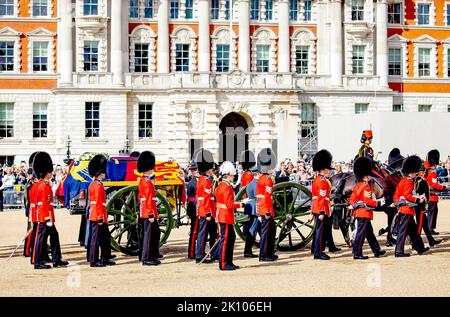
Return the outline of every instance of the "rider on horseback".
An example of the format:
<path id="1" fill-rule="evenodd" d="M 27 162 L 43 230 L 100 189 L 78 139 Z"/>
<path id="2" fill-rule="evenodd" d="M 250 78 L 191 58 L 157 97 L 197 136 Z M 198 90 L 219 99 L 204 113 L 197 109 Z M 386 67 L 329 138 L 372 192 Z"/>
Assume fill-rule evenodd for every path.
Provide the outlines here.
<path id="1" fill-rule="evenodd" d="M 374 152 L 371 146 L 373 135 L 372 130 L 364 130 L 362 135 L 360 141 L 362 144 L 358 151 L 356 158 L 361 157 L 365 157 L 369 158 L 372 164 L 372 176 L 374 176 L 382 178 L 386 176 L 384 172 L 382 170 L 377 161 L 375 161 Z"/>

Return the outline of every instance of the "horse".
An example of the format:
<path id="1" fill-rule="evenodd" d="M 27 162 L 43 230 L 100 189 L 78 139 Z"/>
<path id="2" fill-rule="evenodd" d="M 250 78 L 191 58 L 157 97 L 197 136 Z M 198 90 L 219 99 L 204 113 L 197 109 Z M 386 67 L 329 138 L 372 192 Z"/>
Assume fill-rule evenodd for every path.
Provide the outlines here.
<path id="1" fill-rule="evenodd" d="M 352 173 L 347 172 L 333 175 L 330 179 L 332 187 L 331 198 L 334 202 L 333 211 L 333 224 L 335 229 L 340 229 L 348 246 L 352 245 L 349 233 L 349 227 L 354 232 L 354 222 L 352 219 L 352 214 L 348 209 L 348 201 L 353 190 L 357 183 L 356 176 Z M 386 244 L 389 246 L 395 243 L 395 239 L 392 238 L 391 229 L 393 220 L 396 213 L 396 208 L 391 206 L 396 187 L 402 178 L 402 174 L 398 169 L 402 162 L 396 162 L 395 166 L 386 166 L 385 169 L 388 175 L 384 178 L 372 177 L 369 183 L 376 198 L 384 197 L 386 201 L 385 205 L 375 211 L 384 211 L 388 217 L 388 223 L 387 227 L 380 230 L 379 235 L 387 233 L 387 239 Z"/>

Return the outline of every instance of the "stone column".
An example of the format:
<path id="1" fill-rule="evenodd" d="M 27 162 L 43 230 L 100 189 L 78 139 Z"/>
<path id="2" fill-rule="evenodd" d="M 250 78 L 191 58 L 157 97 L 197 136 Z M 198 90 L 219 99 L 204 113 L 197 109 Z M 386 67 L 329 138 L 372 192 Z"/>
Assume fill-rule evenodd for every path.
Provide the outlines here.
<path id="1" fill-rule="evenodd" d="M 123 11 L 122 10 L 123 6 L 122 0 L 113 0 L 111 6 L 111 71 L 113 74 L 113 85 L 117 86 L 121 86 L 124 84 L 123 59 L 123 47 L 122 16 Z"/>
<path id="2" fill-rule="evenodd" d="M 328 8 L 329 4 L 327 0 L 319 0 L 317 4 L 318 11 L 317 32 L 317 54 L 316 52 L 317 60 L 317 74 L 322 75 L 330 73 L 329 66 L 330 61 L 329 58 L 330 43 L 329 33 L 329 29 L 327 25 L 328 19 Z"/>
<path id="3" fill-rule="evenodd" d="M 249 0 L 239 0 L 239 8 L 238 6 L 239 12 L 239 43 L 238 48 L 239 52 L 238 59 L 239 65 L 239 69 L 245 72 L 250 72 L 250 21 Z"/>
<path id="4" fill-rule="evenodd" d="M 377 74 L 379 77 L 379 85 L 382 87 L 388 87 L 388 57 L 387 34 L 387 4 L 386 0 L 378 0 L 376 6 L 377 4 L 376 17 L 376 55 L 377 57 L 376 62 Z"/>
<path id="5" fill-rule="evenodd" d="M 210 72 L 210 19 L 209 0 L 199 0 L 198 4 L 199 26 L 199 43 L 198 47 L 199 51 L 198 62 L 200 72 Z"/>
<path id="6" fill-rule="evenodd" d="M 330 42 L 330 60 L 331 86 L 339 87 L 342 86 L 343 65 L 342 30 L 342 19 L 341 0 L 331 0 L 331 13 L 332 11 Z"/>
<path id="7" fill-rule="evenodd" d="M 157 57 L 157 69 L 158 73 L 170 73 L 170 59 L 169 36 L 169 0 L 159 0 L 158 19 L 158 31 L 157 50 L 158 48 Z"/>
<path id="8" fill-rule="evenodd" d="M 60 24 L 58 40 L 60 43 L 59 50 L 60 48 L 60 60 L 59 64 L 60 80 L 60 86 L 72 86 L 73 82 L 73 46 L 72 19 L 72 0 L 60 0 L 59 4 L 60 10 Z"/>
<path id="9" fill-rule="evenodd" d="M 278 24 L 279 28 L 278 55 L 278 72 L 282 72 L 285 73 L 290 72 L 290 61 L 291 63 L 290 54 L 290 45 L 289 22 L 289 4 L 288 0 L 280 0 L 278 4 Z"/>

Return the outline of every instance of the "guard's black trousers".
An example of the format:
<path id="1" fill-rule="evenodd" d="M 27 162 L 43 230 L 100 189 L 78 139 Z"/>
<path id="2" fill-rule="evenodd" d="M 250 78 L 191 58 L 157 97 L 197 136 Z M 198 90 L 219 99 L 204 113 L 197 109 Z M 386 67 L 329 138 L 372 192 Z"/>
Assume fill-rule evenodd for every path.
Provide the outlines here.
<path id="1" fill-rule="evenodd" d="M 363 253 L 363 248 L 364 240 L 367 239 L 373 253 L 375 254 L 379 253 L 381 249 L 379 244 L 374 234 L 372 225 L 370 219 L 366 218 L 357 218 L 357 230 L 354 243 L 353 250 L 353 254 L 356 256 L 361 256 Z"/>
<path id="2" fill-rule="evenodd" d="M 109 260 L 111 257 L 111 238 L 110 233 L 108 229 L 108 224 L 104 223 L 100 225 L 98 222 L 92 221 L 90 223 L 90 240 L 89 245 L 87 249 L 87 261 L 93 263 L 99 261 L 99 248 L 101 248 L 101 260 Z"/>
<path id="3" fill-rule="evenodd" d="M 251 214 L 248 221 L 244 223 L 243 230 L 244 235 L 245 233 L 245 241 L 244 254 L 252 254 L 252 248 L 255 243 L 256 238 L 256 234 L 260 231 L 260 223 L 257 217 L 252 215 Z"/>
<path id="4" fill-rule="evenodd" d="M 397 241 L 395 250 L 395 254 L 404 253 L 404 249 L 406 238 L 408 235 L 412 243 L 413 249 L 420 253 L 424 248 L 424 244 L 422 238 L 419 236 L 417 226 L 412 215 L 400 214 L 399 227 L 398 226 Z"/>
<path id="5" fill-rule="evenodd" d="M 209 221 L 204 217 L 198 217 L 198 230 L 197 234 L 196 255 L 196 260 L 202 260 L 206 254 L 205 251 L 207 241 L 209 241 L 210 248 L 213 248 L 217 238 L 217 225 L 215 219 L 213 218 Z M 216 257 L 217 247 L 216 249 L 211 251 L 211 257 Z"/>
<path id="6" fill-rule="evenodd" d="M 438 212 L 438 202 L 430 202 L 432 201 L 428 202 L 428 226 L 430 231 L 432 231 L 436 228 Z"/>
<path id="7" fill-rule="evenodd" d="M 226 265 L 233 265 L 233 258 L 234 246 L 236 238 L 235 232 L 234 230 L 234 226 L 230 224 L 224 224 L 220 223 L 220 238 L 218 250 L 219 266 L 220 269 L 225 269 Z"/>
<path id="8" fill-rule="evenodd" d="M 144 232 L 142 248 L 142 261 L 156 260 L 159 254 L 160 230 L 157 219 L 156 218 L 152 224 L 149 219 L 144 219 Z"/>
<path id="9" fill-rule="evenodd" d="M 423 230 L 429 243 L 434 242 L 435 240 L 431 233 L 429 226 L 429 220 L 427 214 L 421 211 L 420 205 L 415 208 L 416 214 L 416 220 L 418 229 L 418 233 L 420 237 L 423 228 Z"/>
<path id="10" fill-rule="evenodd" d="M 315 257 L 321 256 L 324 250 L 325 246 L 325 242 L 327 238 L 326 233 L 327 233 L 325 229 L 325 224 L 327 216 L 325 214 L 323 220 L 319 219 L 320 214 L 315 214 L 316 227 L 314 237 L 313 239 L 312 252 Z"/>
<path id="11" fill-rule="evenodd" d="M 46 225 L 46 223 L 36 223 L 35 231 L 34 236 L 34 243 L 33 252 L 32 263 L 36 265 L 43 263 L 45 261 L 47 249 L 47 240 L 49 236 L 50 242 L 52 257 L 52 262 L 55 263 L 59 262 L 61 259 L 61 251 L 58 232 L 54 223 L 51 227 Z"/>
<path id="12" fill-rule="evenodd" d="M 198 219 L 196 215 L 196 206 L 194 202 L 190 201 L 187 205 L 187 214 L 190 220 L 189 245 L 188 243 L 188 258 L 193 259 L 195 259 L 196 255 L 195 249 L 196 245 L 197 236 L 198 230 Z"/>
<path id="13" fill-rule="evenodd" d="M 274 255 L 275 244 L 276 232 L 276 226 L 273 217 L 270 217 L 268 220 L 264 217 L 262 217 L 261 226 L 261 232 L 260 249 L 259 258 L 265 258 L 270 257 Z"/>

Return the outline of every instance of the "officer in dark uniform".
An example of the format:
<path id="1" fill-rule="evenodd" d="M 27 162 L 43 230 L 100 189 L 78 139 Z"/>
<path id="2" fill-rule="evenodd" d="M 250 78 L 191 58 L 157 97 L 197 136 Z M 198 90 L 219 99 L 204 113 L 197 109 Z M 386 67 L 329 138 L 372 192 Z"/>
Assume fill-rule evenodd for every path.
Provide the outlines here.
<path id="1" fill-rule="evenodd" d="M 188 248 L 188 259 L 195 259 L 195 250 L 197 235 L 198 227 L 198 223 L 196 205 L 197 204 L 196 197 L 196 188 L 199 175 L 195 161 L 191 161 L 189 168 L 190 174 L 190 179 L 187 186 L 187 216 L 189 217 L 190 221 L 189 243 Z"/>
<path id="2" fill-rule="evenodd" d="M 249 199 L 248 203 L 244 204 L 244 213 L 249 216 L 249 221 L 244 224 L 245 243 L 244 252 L 244 257 L 251 258 L 257 257 L 259 256 L 252 253 L 252 248 L 255 243 L 257 233 L 260 232 L 260 223 L 258 219 L 258 214 L 256 206 L 256 189 L 258 181 L 260 175 L 256 166 L 252 166 L 249 170 L 253 175 L 253 178 L 249 184 L 245 187 L 247 199 Z"/>
<path id="3" fill-rule="evenodd" d="M 358 151 L 358 153 L 357 157 L 366 157 L 370 159 L 372 164 L 372 172 L 373 176 L 379 177 L 381 178 L 385 177 L 384 173 L 381 169 L 377 161 L 375 161 L 374 154 L 374 152 L 371 146 L 373 135 L 372 131 L 370 130 L 364 130 L 361 137 L 360 141 L 362 144 Z"/>

